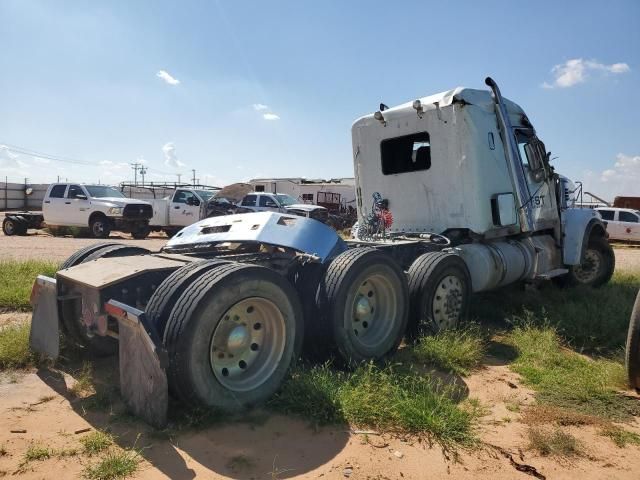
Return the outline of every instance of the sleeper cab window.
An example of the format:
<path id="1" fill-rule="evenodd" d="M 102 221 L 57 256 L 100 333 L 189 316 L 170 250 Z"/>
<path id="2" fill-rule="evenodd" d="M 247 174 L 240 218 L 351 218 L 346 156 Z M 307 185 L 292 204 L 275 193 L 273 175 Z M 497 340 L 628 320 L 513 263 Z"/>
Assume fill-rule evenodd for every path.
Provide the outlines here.
<path id="1" fill-rule="evenodd" d="M 389 175 L 428 170 L 431 166 L 430 136 L 426 131 L 409 135 L 387 139 L 382 141 L 380 147 L 381 151 L 382 171 L 383 175 Z"/>

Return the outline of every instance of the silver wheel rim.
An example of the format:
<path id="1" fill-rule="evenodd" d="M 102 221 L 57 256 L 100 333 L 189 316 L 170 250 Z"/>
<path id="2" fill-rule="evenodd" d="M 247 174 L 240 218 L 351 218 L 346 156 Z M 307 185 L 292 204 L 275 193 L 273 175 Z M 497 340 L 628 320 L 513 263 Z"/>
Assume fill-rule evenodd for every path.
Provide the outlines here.
<path id="1" fill-rule="evenodd" d="M 15 229 L 15 227 L 13 221 L 10 221 L 10 220 L 5 223 L 5 228 L 8 235 L 12 235 L 14 233 Z"/>
<path id="2" fill-rule="evenodd" d="M 94 222 L 93 227 L 93 232 L 95 236 L 98 236 L 103 234 L 104 232 L 104 226 L 102 222 L 100 221 L 96 221 L 98 222 Z"/>
<path id="3" fill-rule="evenodd" d="M 385 344 L 393 331 L 398 309 L 397 300 L 393 286 L 386 276 L 376 274 L 368 277 L 360 283 L 355 294 L 349 312 L 350 318 L 351 336 L 354 342 L 366 348 L 373 349 Z"/>
<path id="4" fill-rule="evenodd" d="M 585 253 L 585 257 L 581 264 L 574 267 L 574 277 L 581 283 L 590 283 L 596 280 L 602 268 L 603 260 L 601 253 L 599 251 L 592 249 L 588 249 Z"/>
<path id="5" fill-rule="evenodd" d="M 285 347 L 286 330 L 284 317 L 278 307 L 272 301 L 258 297 L 252 297 L 240 301 L 232 306 L 221 318 L 212 336 L 210 347 L 210 365 L 217 380 L 227 389 L 238 392 L 248 391 L 256 388 L 269 379 L 280 363 Z"/>
<path id="6" fill-rule="evenodd" d="M 451 275 L 447 275 L 440 280 L 433 297 L 432 308 L 432 316 L 438 330 L 451 329 L 457 326 L 461 316 L 462 310 L 464 292 L 463 283 L 457 276 Z"/>

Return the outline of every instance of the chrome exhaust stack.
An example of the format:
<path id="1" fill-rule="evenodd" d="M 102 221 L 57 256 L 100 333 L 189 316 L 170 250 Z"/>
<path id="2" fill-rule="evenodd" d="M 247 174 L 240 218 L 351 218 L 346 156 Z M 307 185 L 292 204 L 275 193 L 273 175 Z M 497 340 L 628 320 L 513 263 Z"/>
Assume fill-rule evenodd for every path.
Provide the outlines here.
<path id="1" fill-rule="evenodd" d="M 518 215 L 522 232 L 529 232 L 534 231 L 534 223 L 533 213 L 529 199 L 529 193 L 528 186 L 519 156 L 517 145 L 508 113 L 499 89 L 496 83 L 490 76 L 485 79 L 485 84 L 491 88 L 493 96 L 500 134 L 502 139 L 507 160 L 508 167 L 516 199 Z"/>

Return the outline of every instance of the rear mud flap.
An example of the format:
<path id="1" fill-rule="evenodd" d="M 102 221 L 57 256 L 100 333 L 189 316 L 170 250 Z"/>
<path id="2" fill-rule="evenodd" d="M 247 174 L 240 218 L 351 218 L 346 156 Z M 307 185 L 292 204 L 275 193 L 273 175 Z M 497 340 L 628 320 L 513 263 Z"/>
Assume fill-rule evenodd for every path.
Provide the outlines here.
<path id="1" fill-rule="evenodd" d="M 41 275 L 38 275 L 33 285 L 30 302 L 33 309 L 29 340 L 31 350 L 53 360 L 58 358 L 60 347 L 60 335 L 59 318 L 57 298 L 57 285 L 55 279 Z"/>
<path id="2" fill-rule="evenodd" d="M 167 421 L 168 399 L 168 388 L 166 370 L 168 358 L 159 338 L 153 327 L 148 323 L 144 312 L 111 299 L 105 306 L 108 314 L 117 319 L 119 327 L 118 336 L 119 344 L 120 390 L 123 399 L 128 408 L 136 415 L 155 427 L 161 428 L 165 426 Z"/>

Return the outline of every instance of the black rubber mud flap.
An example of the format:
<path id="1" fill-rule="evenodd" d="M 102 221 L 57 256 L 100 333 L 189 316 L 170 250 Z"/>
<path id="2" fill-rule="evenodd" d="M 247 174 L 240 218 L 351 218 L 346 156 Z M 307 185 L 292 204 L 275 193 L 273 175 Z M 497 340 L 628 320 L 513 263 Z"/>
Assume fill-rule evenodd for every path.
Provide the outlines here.
<path id="1" fill-rule="evenodd" d="M 30 302 L 33 308 L 32 318 L 29 339 L 30 349 L 50 359 L 55 360 L 58 358 L 60 345 L 60 331 L 57 298 L 57 285 L 55 279 L 42 275 L 38 275 L 33 285 Z"/>
<path id="2" fill-rule="evenodd" d="M 168 387 L 166 369 L 168 362 L 166 353 L 153 326 L 149 325 L 144 312 L 114 300 L 110 300 L 105 308 L 109 315 L 117 319 L 119 328 L 118 334 L 119 344 L 120 388 L 121 395 L 128 408 L 136 415 L 155 427 L 161 428 L 167 424 L 168 399 Z"/>

